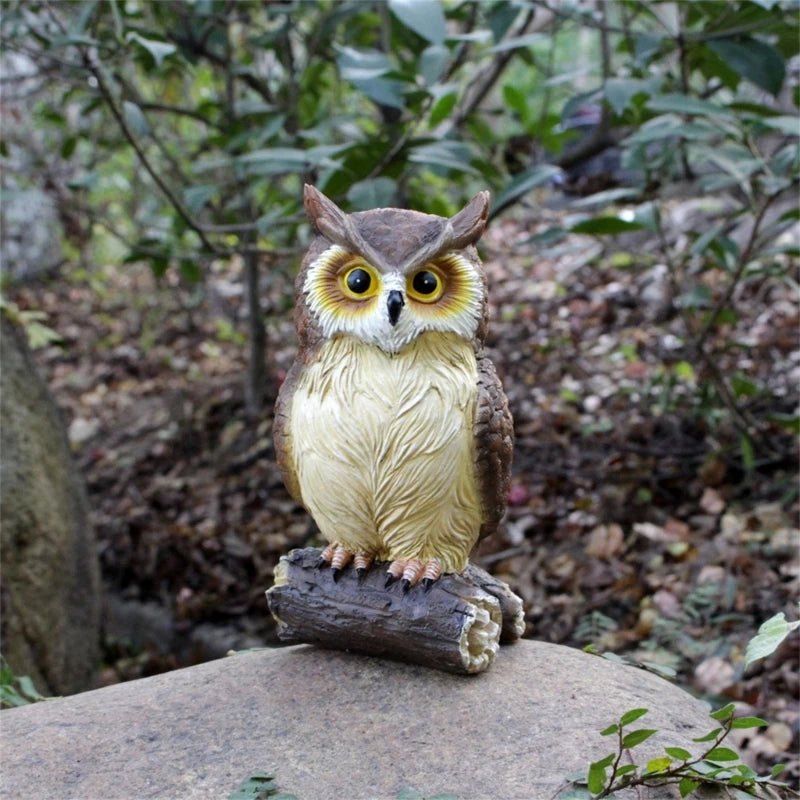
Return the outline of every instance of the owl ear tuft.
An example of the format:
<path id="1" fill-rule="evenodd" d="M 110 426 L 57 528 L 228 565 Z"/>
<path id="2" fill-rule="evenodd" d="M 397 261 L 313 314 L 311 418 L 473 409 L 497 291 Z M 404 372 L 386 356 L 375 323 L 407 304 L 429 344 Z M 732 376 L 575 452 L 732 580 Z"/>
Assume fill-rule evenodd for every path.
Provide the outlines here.
<path id="1" fill-rule="evenodd" d="M 450 219 L 450 225 L 452 232 L 452 237 L 450 241 L 450 247 L 455 249 L 474 244 L 481 236 L 485 228 L 488 217 L 490 195 L 488 191 L 481 191 L 457 214 Z"/>
<path id="2" fill-rule="evenodd" d="M 332 201 L 312 185 L 304 184 L 304 205 L 310 220 L 321 235 L 333 242 L 340 243 L 347 241 L 350 237 L 351 229 L 346 214 Z"/>

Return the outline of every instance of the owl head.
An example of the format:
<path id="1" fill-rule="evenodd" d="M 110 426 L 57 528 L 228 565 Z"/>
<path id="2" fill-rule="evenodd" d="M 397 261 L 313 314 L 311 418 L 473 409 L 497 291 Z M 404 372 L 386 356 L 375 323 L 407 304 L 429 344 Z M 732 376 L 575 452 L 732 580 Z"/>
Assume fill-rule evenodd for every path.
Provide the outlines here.
<path id="1" fill-rule="evenodd" d="M 307 253 L 297 280 L 298 332 L 304 345 L 339 335 L 350 335 L 392 354 L 399 352 L 424 331 L 450 332 L 480 344 L 485 336 L 487 308 L 485 275 L 474 245 L 484 230 L 488 214 L 489 192 L 481 192 L 457 214 L 450 218 L 387 207 L 347 215 L 316 188 L 306 184 L 304 192 L 305 208 L 318 234 Z"/>

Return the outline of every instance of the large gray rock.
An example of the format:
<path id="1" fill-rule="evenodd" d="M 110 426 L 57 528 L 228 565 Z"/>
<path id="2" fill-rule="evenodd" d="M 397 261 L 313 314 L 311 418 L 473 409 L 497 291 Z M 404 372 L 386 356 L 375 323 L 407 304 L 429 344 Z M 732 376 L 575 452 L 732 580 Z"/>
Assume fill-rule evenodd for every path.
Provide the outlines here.
<path id="1" fill-rule="evenodd" d="M 0 792 L 4 798 L 171 798 L 227 798 L 246 777 L 263 770 L 276 773 L 281 790 L 294 793 L 300 800 L 389 800 L 410 786 L 428 795 L 450 791 L 463 800 L 538 800 L 552 797 L 566 775 L 609 753 L 612 742 L 597 733 L 633 706 L 652 709 L 635 727 L 657 728 L 662 732 L 635 750 L 645 759 L 661 753 L 660 746 L 681 746 L 695 753 L 698 745 L 689 741 L 714 726 L 704 705 L 673 685 L 649 673 L 557 645 L 524 641 L 502 649 L 491 669 L 477 676 L 456 676 L 419 667 L 304 646 L 252 651 L 190 668 L 45 703 L 2 712 L 3 764 Z"/>
<path id="2" fill-rule="evenodd" d="M 100 604 L 99 569 L 83 479 L 73 460 L 59 411 L 42 378 L 38 374 L 23 331 L 0 312 L 0 538 L 2 552 L 1 619 L 0 639 L 3 653 L 16 673 L 30 676 L 39 691 L 49 694 L 68 694 L 88 688 L 98 664 Z"/>

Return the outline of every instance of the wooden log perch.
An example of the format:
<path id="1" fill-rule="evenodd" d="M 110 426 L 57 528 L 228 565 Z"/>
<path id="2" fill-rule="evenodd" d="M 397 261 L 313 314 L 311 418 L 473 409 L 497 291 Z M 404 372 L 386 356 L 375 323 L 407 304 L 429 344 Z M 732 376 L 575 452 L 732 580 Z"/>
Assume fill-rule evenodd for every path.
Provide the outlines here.
<path id="1" fill-rule="evenodd" d="M 317 547 L 292 551 L 281 558 L 275 570 L 275 584 L 266 592 L 270 610 L 277 623 L 279 639 L 292 643 L 306 643 L 400 660 L 457 673 L 476 673 L 485 670 L 493 661 L 500 644 L 517 641 L 524 630 L 522 601 L 503 583 L 476 566 L 470 565 L 460 574 L 445 574 L 427 590 L 419 584 L 404 592 L 399 582 L 385 588 L 386 564 L 375 563 L 361 579 L 352 567 L 343 571 L 335 583 L 332 569 L 317 567 L 321 552 Z"/>

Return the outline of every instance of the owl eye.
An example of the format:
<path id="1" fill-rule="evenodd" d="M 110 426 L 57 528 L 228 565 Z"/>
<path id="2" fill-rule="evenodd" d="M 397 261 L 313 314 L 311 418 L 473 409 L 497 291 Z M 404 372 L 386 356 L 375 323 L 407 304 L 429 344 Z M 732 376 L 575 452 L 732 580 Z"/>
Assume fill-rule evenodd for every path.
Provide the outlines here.
<path id="1" fill-rule="evenodd" d="M 415 273 L 410 280 L 408 287 L 409 294 L 415 299 L 422 302 L 430 303 L 434 302 L 440 298 L 444 290 L 444 281 L 438 273 L 425 269 Z"/>
<path id="2" fill-rule="evenodd" d="M 371 270 L 363 266 L 351 267 L 340 276 L 341 285 L 346 296 L 352 299 L 361 300 L 372 296 L 378 291 L 378 280 Z"/>
<path id="3" fill-rule="evenodd" d="M 346 277 L 346 283 L 351 292 L 358 294 L 364 294 L 369 290 L 371 282 L 371 278 L 368 272 L 360 268 L 350 270 Z"/>

